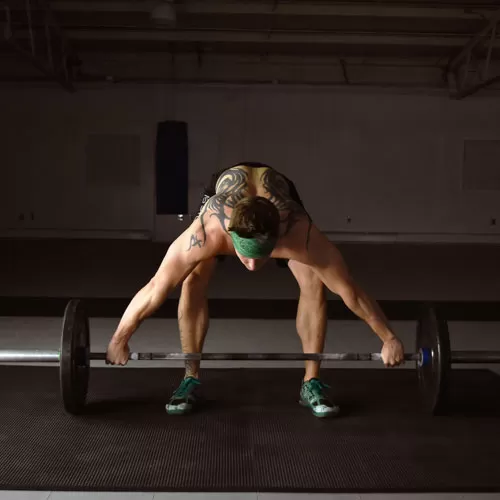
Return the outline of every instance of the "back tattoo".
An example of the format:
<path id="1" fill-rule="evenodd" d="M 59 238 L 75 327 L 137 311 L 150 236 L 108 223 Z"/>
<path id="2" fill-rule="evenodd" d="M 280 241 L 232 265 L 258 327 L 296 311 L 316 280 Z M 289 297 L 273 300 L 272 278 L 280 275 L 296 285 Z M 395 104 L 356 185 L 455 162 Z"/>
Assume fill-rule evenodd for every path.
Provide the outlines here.
<path id="1" fill-rule="evenodd" d="M 244 170 L 233 168 L 224 172 L 216 182 L 216 194 L 208 199 L 200 212 L 199 217 L 202 228 L 203 240 L 200 240 L 194 233 L 191 237 L 188 251 L 195 246 L 200 247 L 206 243 L 205 215 L 210 212 L 209 217 L 216 217 L 226 233 L 230 217 L 226 212 L 226 208 L 231 209 L 235 207 L 238 202 L 248 196 L 248 173 Z M 305 209 L 298 203 L 291 198 L 289 186 L 285 178 L 273 169 L 266 169 L 260 177 L 260 183 L 268 195 L 268 199 L 273 203 L 280 212 L 287 212 L 281 215 L 280 223 L 285 226 L 282 236 L 287 235 L 295 224 L 306 216 L 309 222 L 306 243 L 306 249 L 308 247 L 312 221 Z"/>

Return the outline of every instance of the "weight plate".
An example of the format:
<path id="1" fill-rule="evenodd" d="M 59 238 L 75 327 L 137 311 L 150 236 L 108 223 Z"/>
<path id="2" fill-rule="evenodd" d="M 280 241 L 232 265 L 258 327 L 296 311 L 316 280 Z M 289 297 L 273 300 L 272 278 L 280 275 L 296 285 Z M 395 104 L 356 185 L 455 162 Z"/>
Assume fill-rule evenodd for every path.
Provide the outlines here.
<path id="1" fill-rule="evenodd" d="M 450 342 L 448 328 L 446 320 L 440 319 L 437 311 L 433 306 L 428 304 L 423 307 L 420 319 L 417 324 L 416 347 L 417 353 L 421 349 L 428 349 L 429 355 L 427 361 L 417 365 L 417 372 L 421 401 L 425 411 L 434 415 L 442 413 L 445 407 L 448 389 L 448 378 L 450 367 Z"/>
<path id="2" fill-rule="evenodd" d="M 64 315 L 62 327 L 60 365 L 60 385 L 63 403 L 66 411 L 72 414 L 80 414 L 84 410 L 88 388 L 90 365 L 90 343 L 88 319 L 83 304 L 80 300 L 73 299 L 67 304 Z"/>

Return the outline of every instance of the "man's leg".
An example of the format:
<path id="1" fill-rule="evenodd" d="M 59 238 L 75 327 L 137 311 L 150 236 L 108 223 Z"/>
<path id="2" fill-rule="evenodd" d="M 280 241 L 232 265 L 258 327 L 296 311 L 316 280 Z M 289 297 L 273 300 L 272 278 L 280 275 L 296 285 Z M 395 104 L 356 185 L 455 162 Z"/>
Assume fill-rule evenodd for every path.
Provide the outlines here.
<path id="1" fill-rule="evenodd" d="M 288 265 L 298 283 L 300 290 L 300 294 L 296 322 L 297 331 L 300 337 L 302 344 L 304 353 L 321 353 L 324 347 L 327 324 L 327 309 L 325 289 L 323 284 L 311 268 L 296 261 L 290 260 Z M 319 377 L 320 365 L 318 361 L 306 360 L 304 381 Z"/>
<path id="2" fill-rule="evenodd" d="M 201 262 L 183 282 L 180 298 L 178 305 L 178 318 L 180 333 L 181 344 L 183 353 L 201 353 L 209 324 L 207 292 L 209 282 L 215 268 L 216 262 L 216 258 L 208 260 Z M 185 377 L 199 377 L 199 373 L 200 361 L 186 361 L 186 370 Z"/>
<path id="3" fill-rule="evenodd" d="M 322 281 L 316 275 L 312 269 L 305 265 L 295 261 L 289 261 L 288 265 L 300 286 L 300 293 L 296 323 L 298 333 L 301 339 L 304 353 L 322 353 L 324 348 L 327 326 L 327 308 L 325 288 Z M 339 414 L 339 408 L 332 403 L 324 391 L 327 386 L 322 383 L 319 376 L 320 368 L 320 361 L 306 360 L 305 365 L 305 374 L 300 393 L 301 404 L 310 408 L 315 416 L 320 417 L 333 416 Z"/>
<path id="4" fill-rule="evenodd" d="M 209 324 L 207 296 L 207 288 L 216 263 L 216 257 L 212 260 L 201 262 L 183 282 L 178 309 L 178 319 L 180 331 L 181 344 L 183 353 L 201 353 Z M 171 415 L 184 415 L 189 413 L 193 410 L 200 398 L 199 389 L 200 384 L 199 379 L 200 361 L 186 361 L 186 370 L 184 379 L 175 391 L 166 406 L 167 413 Z"/>

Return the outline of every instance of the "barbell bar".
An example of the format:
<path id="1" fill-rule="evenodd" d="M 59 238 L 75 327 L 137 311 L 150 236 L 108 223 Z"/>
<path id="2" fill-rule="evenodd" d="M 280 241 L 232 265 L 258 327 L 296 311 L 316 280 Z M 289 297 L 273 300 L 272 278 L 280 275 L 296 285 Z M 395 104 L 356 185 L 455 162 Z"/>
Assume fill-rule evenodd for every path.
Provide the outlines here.
<path id="1" fill-rule="evenodd" d="M 500 351 L 467 351 L 451 351 L 451 362 L 457 364 L 465 364 L 500 363 Z"/>
<path id="2" fill-rule="evenodd" d="M 182 353 L 174 352 L 170 353 L 158 352 L 131 352 L 128 359 L 132 361 L 158 361 L 162 360 L 183 361 L 193 360 L 198 361 L 206 360 L 213 361 L 241 360 L 258 361 L 295 361 L 311 360 L 320 361 L 382 361 L 382 353 L 356 353 L 352 352 L 334 353 Z M 0 350 L 0 363 L 21 363 L 25 362 L 42 363 L 48 363 L 61 362 L 61 351 L 57 350 Z M 451 351 L 451 362 L 455 364 L 465 364 L 500 363 L 500 351 Z M 417 353 L 405 353 L 405 361 L 416 361 L 423 364 L 424 351 Z M 101 352 L 88 354 L 91 361 L 106 361 L 106 353 Z"/>
<path id="3" fill-rule="evenodd" d="M 91 360 L 106 360 L 106 353 L 91 353 L 90 348 L 90 340 L 88 320 L 83 303 L 79 300 L 73 299 L 68 302 L 63 316 L 60 350 L 0 350 L 0 362 L 9 363 L 23 362 L 52 363 L 59 363 L 59 374 L 61 394 L 64 407 L 70 414 L 79 414 L 84 412 L 89 381 Z M 447 322 L 431 304 L 423 304 L 421 314 L 417 322 L 416 341 L 416 352 L 405 354 L 405 361 L 416 361 L 416 370 L 421 404 L 425 411 L 434 414 L 441 413 L 445 407 L 451 363 L 500 363 L 500 351 L 459 351 L 451 352 Z M 196 353 L 133 353 L 128 358 L 133 361 L 170 360 L 260 360 L 284 360 L 351 361 L 382 361 L 381 353 Z"/>
<path id="4" fill-rule="evenodd" d="M 298 353 L 189 353 L 139 352 L 131 352 L 128 359 L 134 361 L 171 360 L 175 361 L 202 360 L 223 361 L 230 360 L 273 360 L 282 361 L 305 360 L 328 361 L 382 361 L 381 353 Z M 60 362 L 61 358 L 61 352 L 57 350 L 0 350 L 0 362 L 9 363 L 35 362 L 40 363 Z M 405 360 L 422 362 L 423 354 L 419 353 L 405 354 Z M 106 360 L 106 353 L 89 353 L 89 360 Z"/>

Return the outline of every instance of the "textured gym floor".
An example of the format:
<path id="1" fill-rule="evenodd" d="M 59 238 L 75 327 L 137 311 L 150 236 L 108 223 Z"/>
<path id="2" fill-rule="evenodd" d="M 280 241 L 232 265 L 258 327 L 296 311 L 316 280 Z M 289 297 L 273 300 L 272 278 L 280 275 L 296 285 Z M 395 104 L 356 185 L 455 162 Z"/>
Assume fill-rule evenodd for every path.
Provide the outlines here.
<path id="1" fill-rule="evenodd" d="M 0 500 L 121 500 L 383 500 L 387 499 L 392 500 L 499 500 L 500 494 L 407 494 L 384 495 L 376 494 L 371 495 L 319 494 L 290 494 L 244 493 L 160 493 L 153 494 L 147 493 L 83 493 L 61 492 L 16 492 L 5 491 L 0 493 Z"/>
<path id="2" fill-rule="evenodd" d="M 0 493 L 0 500 L 121 500 L 383 500 L 387 499 L 392 500 L 499 500 L 500 494 L 435 494 L 383 495 L 375 494 L 371 495 L 319 494 L 294 494 L 240 493 L 159 493 L 154 494 L 146 493 L 98 493 L 46 492 L 31 492 L 5 491 Z"/>
<path id="3" fill-rule="evenodd" d="M 0 491 L 0 500 L 387 500 L 500 500 L 500 494 L 396 494 L 392 495 L 382 494 L 366 494 L 361 495 L 353 494 L 290 494 L 260 493 L 133 493 L 105 493 L 57 492 L 33 492 L 11 491 Z"/>
<path id="4" fill-rule="evenodd" d="M 500 499 L 500 494 L 455 493 L 449 494 L 396 494 L 392 495 L 384 494 L 350 494 L 346 495 L 318 494 L 241 493 L 123 493 L 67 492 L 63 491 L 53 492 L 33 491 L 29 492 L 17 491 L 0 491 L 0 499 L 24 499 L 28 500 L 55 499 L 61 500 L 73 498 L 83 500 L 92 499 L 113 499 L 121 498 L 133 500 L 138 499 L 191 500 L 239 499 L 246 500 L 283 500 L 287 498 L 298 500 L 308 498 L 319 500 L 366 499 L 392 498 L 397 499 L 420 499 L 424 498 L 440 500 L 464 498 L 491 499 Z M 2 339 L 3 344 L 1 348 L 17 347 L 44 348 L 57 348 L 59 337 L 59 319 L 43 318 L 41 322 L 34 318 L 0 318 L 3 323 L 2 330 L 6 322 L 12 327 L 10 331 L 14 332 L 11 338 L 6 337 Z M 178 341 L 175 336 L 166 340 L 164 328 L 166 323 L 160 322 L 156 326 L 162 326 L 158 330 L 146 328 L 142 335 L 137 335 L 134 342 L 134 349 L 141 350 L 178 350 Z M 107 336 L 106 330 L 114 325 L 114 320 L 94 320 L 94 350 L 102 350 L 106 344 Z M 223 346 L 219 344 L 214 334 L 206 350 L 213 351 L 235 351 L 244 350 L 244 346 L 232 345 L 227 341 Z M 329 350 L 352 350 L 352 346 L 341 346 L 337 345 L 329 346 Z M 278 350 L 273 343 L 273 339 L 266 339 L 266 345 L 270 345 L 268 351 Z M 253 326 L 257 336 L 262 334 L 256 322 Z M 407 331 L 409 339 L 413 333 L 413 327 L 409 325 Z M 280 339 L 278 333 L 275 339 Z M 365 341 L 366 346 L 366 333 L 364 333 Z M 294 323 L 290 322 L 289 328 Z"/>

